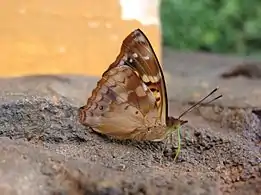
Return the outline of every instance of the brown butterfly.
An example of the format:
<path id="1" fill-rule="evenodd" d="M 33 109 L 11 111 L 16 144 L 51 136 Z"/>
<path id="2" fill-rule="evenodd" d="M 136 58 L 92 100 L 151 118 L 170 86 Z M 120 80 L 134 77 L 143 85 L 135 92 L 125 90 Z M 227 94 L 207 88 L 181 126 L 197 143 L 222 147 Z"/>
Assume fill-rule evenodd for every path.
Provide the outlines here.
<path id="1" fill-rule="evenodd" d="M 84 125 L 91 127 L 95 131 L 112 137 L 118 139 L 129 139 L 143 141 L 147 140 L 154 141 L 160 141 L 164 139 L 174 131 L 178 130 L 179 139 L 177 156 L 180 150 L 180 137 L 179 128 L 188 121 L 181 120 L 181 117 L 216 91 L 216 88 L 204 98 L 187 110 L 177 118 L 168 116 L 168 101 L 166 87 L 163 72 L 155 53 L 148 39 L 140 29 L 136 29 L 126 37 L 122 44 L 120 53 L 115 60 L 103 74 L 87 103 L 79 109 L 80 122 Z M 220 96 L 213 100 L 220 98 Z"/>

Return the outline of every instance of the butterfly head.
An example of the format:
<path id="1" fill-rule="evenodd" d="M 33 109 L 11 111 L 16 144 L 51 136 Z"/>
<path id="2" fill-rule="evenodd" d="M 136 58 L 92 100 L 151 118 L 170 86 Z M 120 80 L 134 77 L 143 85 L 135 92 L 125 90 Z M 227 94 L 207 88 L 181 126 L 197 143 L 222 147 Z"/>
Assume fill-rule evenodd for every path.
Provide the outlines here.
<path id="1" fill-rule="evenodd" d="M 178 139 L 178 148 L 177 148 L 174 160 L 175 161 L 178 156 L 180 152 L 181 146 L 181 141 L 180 130 L 182 125 L 188 122 L 187 120 L 181 120 L 180 118 L 168 117 L 167 120 L 167 131 L 165 135 L 167 136 L 173 132 L 173 131 L 177 131 Z"/>
<path id="2" fill-rule="evenodd" d="M 173 131 L 179 128 L 184 124 L 188 122 L 187 120 L 182 120 L 178 118 L 175 118 L 170 116 L 170 117 L 167 118 L 167 127 L 170 127 Z"/>

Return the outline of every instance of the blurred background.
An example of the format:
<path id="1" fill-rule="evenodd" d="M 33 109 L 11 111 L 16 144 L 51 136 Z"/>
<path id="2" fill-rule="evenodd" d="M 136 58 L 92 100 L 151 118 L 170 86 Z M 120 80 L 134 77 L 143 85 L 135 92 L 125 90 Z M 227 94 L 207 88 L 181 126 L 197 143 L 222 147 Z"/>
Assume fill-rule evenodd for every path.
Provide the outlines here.
<path id="1" fill-rule="evenodd" d="M 186 50 L 201 51 L 213 53 L 234 54 L 244 56 L 249 55 L 257 57 L 260 55 L 261 45 L 261 2 L 257 0 L 252 0 L 248 1 L 242 0 L 196 0 L 162 0 L 160 9 L 161 13 L 161 18 L 163 30 L 163 38 L 164 44 L 179 50 Z"/>
<path id="2" fill-rule="evenodd" d="M 47 0 L 11 0 L 1 2 L 0 13 L 0 48 L 1 52 L 0 59 L 0 76 L 3 77 L 45 74 L 62 74 L 91 75 L 100 76 L 107 66 L 113 62 L 118 54 L 123 39 L 135 28 L 141 28 L 149 38 L 161 62 L 162 62 L 162 55 L 166 53 L 164 47 L 174 56 L 178 52 L 194 52 L 229 55 L 255 58 L 259 59 L 261 38 L 261 2 L 256 0 L 196 0 L 106 0 L 77 0 L 57 1 Z M 179 56 L 175 56 L 176 64 L 180 63 Z"/>

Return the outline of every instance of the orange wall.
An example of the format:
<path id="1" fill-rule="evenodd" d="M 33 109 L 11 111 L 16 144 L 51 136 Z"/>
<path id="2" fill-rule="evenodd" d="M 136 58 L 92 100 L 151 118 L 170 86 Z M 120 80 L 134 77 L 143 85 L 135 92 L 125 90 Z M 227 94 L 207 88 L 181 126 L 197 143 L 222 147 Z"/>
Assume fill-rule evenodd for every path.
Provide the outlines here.
<path id="1" fill-rule="evenodd" d="M 71 74 L 100 75 L 115 58 L 119 51 L 120 45 L 123 39 L 135 28 L 141 28 L 147 35 L 151 41 L 158 56 L 160 59 L 160 33 L 159 26 L 155 25 L 143 25 L 137 21 L 125 21 L 121 19 L 121 8 L 119 0 L 66 0 L 36 0 L 32 1 L 28 0 L 10 0 L 1 2 L 0 11 L 0 49 L 1 53 L 0 58 L 0 77 L 16 76 L 38 74 Z"/>

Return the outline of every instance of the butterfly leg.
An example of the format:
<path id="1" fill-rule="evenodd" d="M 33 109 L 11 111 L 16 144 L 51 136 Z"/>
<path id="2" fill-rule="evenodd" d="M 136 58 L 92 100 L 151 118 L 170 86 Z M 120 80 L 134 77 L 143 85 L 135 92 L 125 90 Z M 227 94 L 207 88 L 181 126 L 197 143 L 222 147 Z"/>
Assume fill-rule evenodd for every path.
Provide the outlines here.
<path id="1" fill-rule="evenodd" d="M 180 152 L 181 148 L 181 141 L 180 130 L 180 126 L 177 130 L 178 138 L 178 146 L 175 153 L 176 153 L 174 159 L 175 162 Z M 172 133 L 171 136 L 171 142 L 173 138 L 172 137 Z"/>

